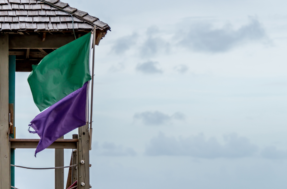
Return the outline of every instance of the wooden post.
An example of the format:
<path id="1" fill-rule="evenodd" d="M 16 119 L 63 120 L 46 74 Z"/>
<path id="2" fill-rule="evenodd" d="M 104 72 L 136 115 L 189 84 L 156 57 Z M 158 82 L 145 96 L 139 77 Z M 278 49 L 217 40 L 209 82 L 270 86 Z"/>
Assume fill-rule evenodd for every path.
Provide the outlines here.
<path id="1" fill-rule="evenodd" d="M 72 182 L 73 184 L 76 180 L 77 182 L 78 176 L 78 169 L 77 171 L 78 167 L 73 167 L 72 170 L 71 179 L 72 177 Z M 77 150 L 74 150 L 72 154 L 72 164 L 77 164 L 78 161 L 77 160 L 78 156 L 77 158 Z"/>
<path id="2" fill-rule="evenodd" d="M 66 185 L 66 189 L 72 185 L 77 179 L 77 167 L 70 167 L 69 169 L 67 181 Z M 71 156 L 70 165 L 74 165 L 77 164 L 77 150 L 73 150 Z M 73 139 L 78 139 L 78 135 L 77 134 L 73 134 Z"/>
<path id="3" fill-rule="evenodd" d="M 72 184 L 76 181 L 77 181 L 78 177 L 77 174 L 78 176 L 78 168 L 77 166 L 72 168 L 71 176 L 71 180 Z M 78 161 L 77 160 L 78 156 L 77 155 L 77 150 L 73 150 L 72 155 L 72 162 L 73 166 L 75 163 L 76 165 Z M 77 134 L 73 134 L 73 139 L 78 139 L 78 135 Z"/>
<path id="4" fill-rule="evenodd" d="M 55 189 L 64 189 L 64 169 L 55 169 Z M 55 167 L 60 167 L 64 166 L 64 149 L 55 149 Z M 65 137 L 61 137 L 62 140 Z"/>
<path id="5" fill-rule="evenodd" d="M 0 34 L 0 189 L 11 189 L 11 179 L 10 158 L 10 153 L 9 130 L 9 56 L 9 38 L 8 34 Z"/>
<path id="6" fill-rule="evenodd" d="M 90 188 L 90 184 L 89 171 L 90 173 L 89 166 L 89 152 L 90 144 L 89 139 L 90 141 L 89 134 L 89 129 L 88 122 L 86 125 L 81 127 L 78 130 L 79 134 L 78 151 L 77 149 L 78 160 L 77 158 L 78 164 L 78 185 L 77 189 L 88 189 Z"/>

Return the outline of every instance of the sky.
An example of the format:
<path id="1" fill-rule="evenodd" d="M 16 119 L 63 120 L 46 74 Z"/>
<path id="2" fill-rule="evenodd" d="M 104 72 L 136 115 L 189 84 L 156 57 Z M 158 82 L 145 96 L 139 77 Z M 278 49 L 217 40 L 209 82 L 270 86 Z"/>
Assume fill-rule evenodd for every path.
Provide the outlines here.
<path id="1" fill-rule="evenodd" d="M 111 26 L 111 30 L 96 49 L 93 149 L 90 154 L 91 166 L 91 187 L 99 189 L 213 189 L 281 189 L 286 188 L 287 160 L 287 116 L 287 63 L 287 24 L 286 1 L 280 0 L 267 1 L 251 0 L 232 1 L 222 0 L 204 0 L 200 1 L 190 0 L 147 0 L 143 1 L 131 0 L 116 1 L 68 0 L 70 5 L 97 17 Z M 16 73 L 16 116 L 17 138 L 38 138 L 28 132 L 28 123 L 39 113 L 33 102 L 27 79 L 29 73 Z M 54 188 L 54 171 L 37 171 L 16 169 L 16 186 L 20 189 L 42 187 L 46 189 Z M 38 154 L 36 159 L 33 150 L 16 150 L 16 165 L 39 167 L 54 166 L 54 151 L 49 149 Z M 71 150 L 65 150 L 65 165 L 69 165 Z M 74 131 L 64 137 L 71 138 Z"/>

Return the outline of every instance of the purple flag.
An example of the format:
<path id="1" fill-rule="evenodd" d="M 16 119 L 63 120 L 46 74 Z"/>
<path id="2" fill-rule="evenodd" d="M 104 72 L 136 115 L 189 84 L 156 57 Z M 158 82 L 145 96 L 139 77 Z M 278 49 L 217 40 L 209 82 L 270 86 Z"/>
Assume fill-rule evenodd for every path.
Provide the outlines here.
<path id="1" fill-rule="evenodd" d="M 86 113 L 87 87 L 88 81 L 83 86 L 83 87 L 73 92 L 62 99 L 45 110 L 39 114 L 31 121 L 30 126 L 36 131 L 30 131 L 30 133 L 37 133 L 41 138 L 38 145 L 36 150 L 35 155 L 39 152 L 50 146 L 54 141 L 63 136 L 67 133 L 73 130 L 86 124 Z"/>

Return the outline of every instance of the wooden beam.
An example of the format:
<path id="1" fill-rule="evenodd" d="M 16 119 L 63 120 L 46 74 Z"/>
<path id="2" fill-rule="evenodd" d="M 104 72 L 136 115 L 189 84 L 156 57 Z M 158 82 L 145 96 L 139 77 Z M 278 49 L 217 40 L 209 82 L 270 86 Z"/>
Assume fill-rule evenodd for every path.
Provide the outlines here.
<path id="1" fill-rule="evenodd" d="M 55 189 L 64 189 L 64 169 L 55 169 Z M 55 152 L 55 167 L 60 167 L 64 166 L 64 149 L 57 149 L 56 147 Z M 65 137 L 61 137 L 62 140 Z"/>
<path id="2" fill-rule="evenodd" d="M 10 138 L 11 148 L 36 148 L 39 142 L 39 139 L 11 139 Z M 50 146 L 47 148 L 58 149 L 77 149 L 77 145 L 78 139 L 58 139 Z"/>
<path id="3" fill-rule="evenodd" d="M 23 56 L 25 55 L 25 52 L 23 51 L 9 51 L 9 55 Z"/>
<path id="4" fill-rule="evenodd" d="M 90 169 L 89 164 L 90 166 L 89 159 L 89 152 L 90 144 L 89 139 L 90 141 L 89 134 L 89 129 L 88 122 L 86 125 L 79 128 L 78 130 L 79 136 L 78 148 L 77 152 L 78 156 L 77 162 L 78 160 L 78 180 L 77 178 L 79 189 L 89 189 L 90 187 Z"/>
<path id="5" fill-rule="evenodd" d="M 29 47 L 26 51 L 26 59 L 29 59 L 30 51 Z"/>
<path id="6" fill-rule="evenodd" d="M 44 32 L 42 38 L 43 43 L 46 39 L 46 32 Z"/>
<path id="7" fill-rule="evenodd" d="M 41 49 L 38 49 L 40 52 L 46 55 L 48 54 L 45 50 Z"/>
<path id="8" fill-rule="evenodd" d="M 0 34 L 0 90 L 0 189 L 6 189 L 11 188 L 11 179 L 10 158 L 10 153 L 9 130 L 9 56 L 9 35 L 7 34 Z"/>
<path id="9" fill-rule="evenodd" d="M 42 35 L 32 34 L 30 35 L 11 35 L 9 42 L 9 49 L 29 49 L 27 48 L 34 49 L 56 49 L 76 39 L 74 37 L 72 34 L 56 34 L 50 35 L 52 34 L 46 34 L 46 36 L 45 41 L 42 41 Z"/>
<path id="10" fill-rule="evenodd" d="M 24 56 L 26 57 L 26 59 L 32 58 L 30 59 L 40 58 L 40 59 L 44 58 L 47 54 L 46 52 L 44 53 L 40 52 L 36 52 L 32 51 L 31 53 L 30 49 L 26 49 L 26 53 L 25 51 L 9 51 L 9 55 Z M 19 57 L 16 58 L 19 60 Z"/>

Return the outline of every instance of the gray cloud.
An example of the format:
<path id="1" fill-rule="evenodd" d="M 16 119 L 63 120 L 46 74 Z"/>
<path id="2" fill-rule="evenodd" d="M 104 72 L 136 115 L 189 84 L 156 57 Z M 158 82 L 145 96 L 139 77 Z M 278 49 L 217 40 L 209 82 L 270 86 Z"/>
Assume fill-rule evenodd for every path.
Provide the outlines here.
<path id="1" fill-rule="evenodd" d="M 159 68 L 157 67 L 158 63 L 158 62 L 149 61 L 147 62 L 146 62 L 139 64 L 136 66 L 136 70 L 141 72 L 145 74 L 158 74 L 164 72 Z"/>
<path id="2" fill-rule="evenodd" d="M 100 144 L 96 142 L 94 145 L 96 155 L 103 156 L 135 156 L 137 153 L 131 148 L 124 148 L 123 146 L 108 142 L 103 142 L 105 143 Z"/>
<path id="3" fill-rule="evenodd" d="M 161 125 L 166 124 L 173 120 L 184 120 L 185 118 L 184 114 L 180 112 L 177 112 L 172 115 L 165 114 L 161 112 L 157 111 L 146 111 L 144 112 L 135 114 L 133 118 L 141 121 L 146 125 Z"/>
<path id="4" fill-rule="evenodd" d="M 146 57 L 152 57 L 158 54 L 158 53 L 165 52 L 163 53 L 169 52 L 170 46 L 170 44 L 160 37 L 158 36 L 159 32 L 159 30 L 158 28 L 153 26 L 153 27 L 148 28 L 146 32 L 147 38 L 141 46 L 140 49 L 140 55 L 145 58 Z"/>
<path id="5" fill-rule="evenodd" d="M 116 53 L 117 54 L 122 54 L 129 50 L 132 46 L 136 44 L 136 39 L 137 41 L 138 36 L 135 32 L 134 34 L 128 36 L 122 37 L 115 41 L 115 42 L 112 48 L 112 51 Z"/>
<path id="6" fill-rule="evenodd" d="M 269 159 L 286 159 L 287 157 L 287 150 L 279 150 L 274 146 L 271 146 L 264 148 L 261 153 L 262 157 Z"/>
<path id="7" fill-rule="evenodd" d="M 243 26 L 238 29 L 234 29 L 230 23 L 221 28 L 214 28 L 211 23 L 197 24 L 192 25 L 188 31 L 177 34 L 177 36 L 183 36 L 180 40 L 179 45 L 194 51 L 205 52 L 210 52 L 215 53 L 228 51 L 238 45 L 248 42 L 258 41 L 266 38 L 266 34 L 264 29 L 259 21 L 255 19 L 250 18 L 248 24 Z"/>
<path id="8" fill-rule="evenodd" d="M 231 134 L 224 137 L 224 141 L 222 144 L 215 138 L 205 138 L 203 134 L 186 138 L 182 138 L 166 137 L 163 133 L 159 133 L 157 137 L 152 138 L 149 145 L 146 148 L 146 154 L 150 156 L 189 156 L 197 158 L 210 158 L 208 159 L 217 158 L 238 158 L 252 156 L 257 150 L 257 146 L 251 144 L 249 140 L 244 137 L 240 137 L 235 134 Z"/>
<path id="9" fill-rule="evenodd" d="M 179 65 L 173 68 L 175 69 L 175 70 L 180 73 L 186 73 L 187 72 L 189 68 L 185 65 Z"/>

